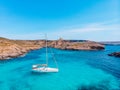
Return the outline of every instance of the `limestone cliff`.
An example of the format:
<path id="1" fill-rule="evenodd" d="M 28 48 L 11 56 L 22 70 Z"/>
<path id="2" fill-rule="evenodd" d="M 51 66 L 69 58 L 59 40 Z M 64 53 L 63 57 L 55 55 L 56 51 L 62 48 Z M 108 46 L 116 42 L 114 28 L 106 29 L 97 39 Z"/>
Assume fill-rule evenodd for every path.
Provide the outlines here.
<path id="1" fill-rule="evenodd" d="M 1 60 L 17 57 L 23 55 L 31 50 L 39 49 L 45 47 L 45 40 L 12 40 L 4 38 L 0 38 L 0 60 Z M 104 49 L 104 45 L 102 45 L 98 43 L 90 41 L 80 42 L 72 42 L 68 40 L 58 39 L 60 40 L 48 40 L 48 42 L 47 42 L 49 47 L 58 48 L 58 49 L 73 50 L 102 50 Z"/>
<path id="2" fill-rule="evenodd" d="M 52 41 L 48 44 L 50 45 L 48 46 L 61 49 L 72 50 L 103 50 L 104 49 L 104 45 L 91 41 L 79 42 L 71 42 L 68 40 L 58 39 L 60 40 Z"/>
<path id="3" fill-rule="evenodd" d="M 17 57 L 23 55 L 29 51 L 32 50 L 38 49 L 42 47 L 43 47 L 44 41 L 40 41 L 38 44 L 38 41 L 32 41 L 26 40 L 28 41 L 18 40 L 11 40 L 4 38 L 0 38 L 0 60 L 12 58 Z"/>

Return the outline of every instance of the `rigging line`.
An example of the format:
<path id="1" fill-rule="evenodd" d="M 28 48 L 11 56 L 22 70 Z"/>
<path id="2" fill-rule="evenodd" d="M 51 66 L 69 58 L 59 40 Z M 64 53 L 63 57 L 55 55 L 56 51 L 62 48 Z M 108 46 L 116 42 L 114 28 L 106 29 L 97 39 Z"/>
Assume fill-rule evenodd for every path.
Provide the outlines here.
<path id="1" fill-rule="evenodd" d="M 46 63 L 48 67 L 48 54 L 47 43 L 47 34 L 45 34 L 46 42 Z"/>
<path id="2" fill-rule="evenodd" d="M 58 66 L 57 62 L 55 58 L 55 56 L 52 50 L 52 48 L 50 48 L 53 58 L 53 59 L 55 62 L 57 69 L 58 67 Z"/>

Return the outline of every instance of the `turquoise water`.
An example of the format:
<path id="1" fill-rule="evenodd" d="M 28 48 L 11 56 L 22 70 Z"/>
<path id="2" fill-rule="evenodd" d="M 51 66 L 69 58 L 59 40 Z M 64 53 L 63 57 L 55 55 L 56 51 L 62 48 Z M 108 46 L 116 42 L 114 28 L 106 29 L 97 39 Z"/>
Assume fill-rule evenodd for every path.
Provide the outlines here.
<path id="1" fill-rule="evenodd" d="M 68 51 L 64 50 L 52 49 L 53 50 L 57 60 L 59 67 L 59 73 L 49 73 L 44 74 L 32 73 L 31 71 L 31 67 L 33 64 L 44 63 L 45 61 L 45 50 L 44 48 L 39 50 L 32 51 L 23 57 L 21 57 L 14 59 L 6 61 L 0 61 L 0 90 L 120 90 L 120 58 L 111 57 L 107 56 L 107 54 L 115 51 L 120 51 L 120 46 L 106 46 L 106 50 L 102 51 Z M 52 54 L 50 52 L 48 53 L 49 57 L 49 65 L 53 67 L 55 66 L 52 58 Z"/>

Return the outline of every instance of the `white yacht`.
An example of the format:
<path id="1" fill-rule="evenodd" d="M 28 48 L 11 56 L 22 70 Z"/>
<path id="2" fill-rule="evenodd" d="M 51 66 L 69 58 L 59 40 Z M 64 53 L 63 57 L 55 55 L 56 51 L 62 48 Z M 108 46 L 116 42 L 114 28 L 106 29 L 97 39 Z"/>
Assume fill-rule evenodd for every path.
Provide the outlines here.
<path id="1" fill-rule="evenodd" d="M 32 65 L 32 70 L 33 72 L 46 73 L 58 72 L 59 71 L 57 63 L 53 53 L 51 49 L 51 52 L 53 56 L 54 62 L 55 60 L 56 68 L 50 67 L 48 65 L 48 54 L 47 50 L 48 52 L 47 41 L 47 35 L 45 35 L 46 39 L 46 56 L 45 60 L 46 58 L 46 63 L 44 64 L 38 64 Z"/>

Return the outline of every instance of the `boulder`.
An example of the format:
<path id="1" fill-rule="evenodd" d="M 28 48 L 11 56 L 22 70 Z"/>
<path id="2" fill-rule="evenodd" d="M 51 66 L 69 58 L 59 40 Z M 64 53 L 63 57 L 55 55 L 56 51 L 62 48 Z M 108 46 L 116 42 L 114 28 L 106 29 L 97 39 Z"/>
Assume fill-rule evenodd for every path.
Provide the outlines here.
<path id="1" fill-rule="evenodd" d="M 110 54 L 107 55 L 110 56 L 120 57 L 120 52 L 114 52 Z"/>

